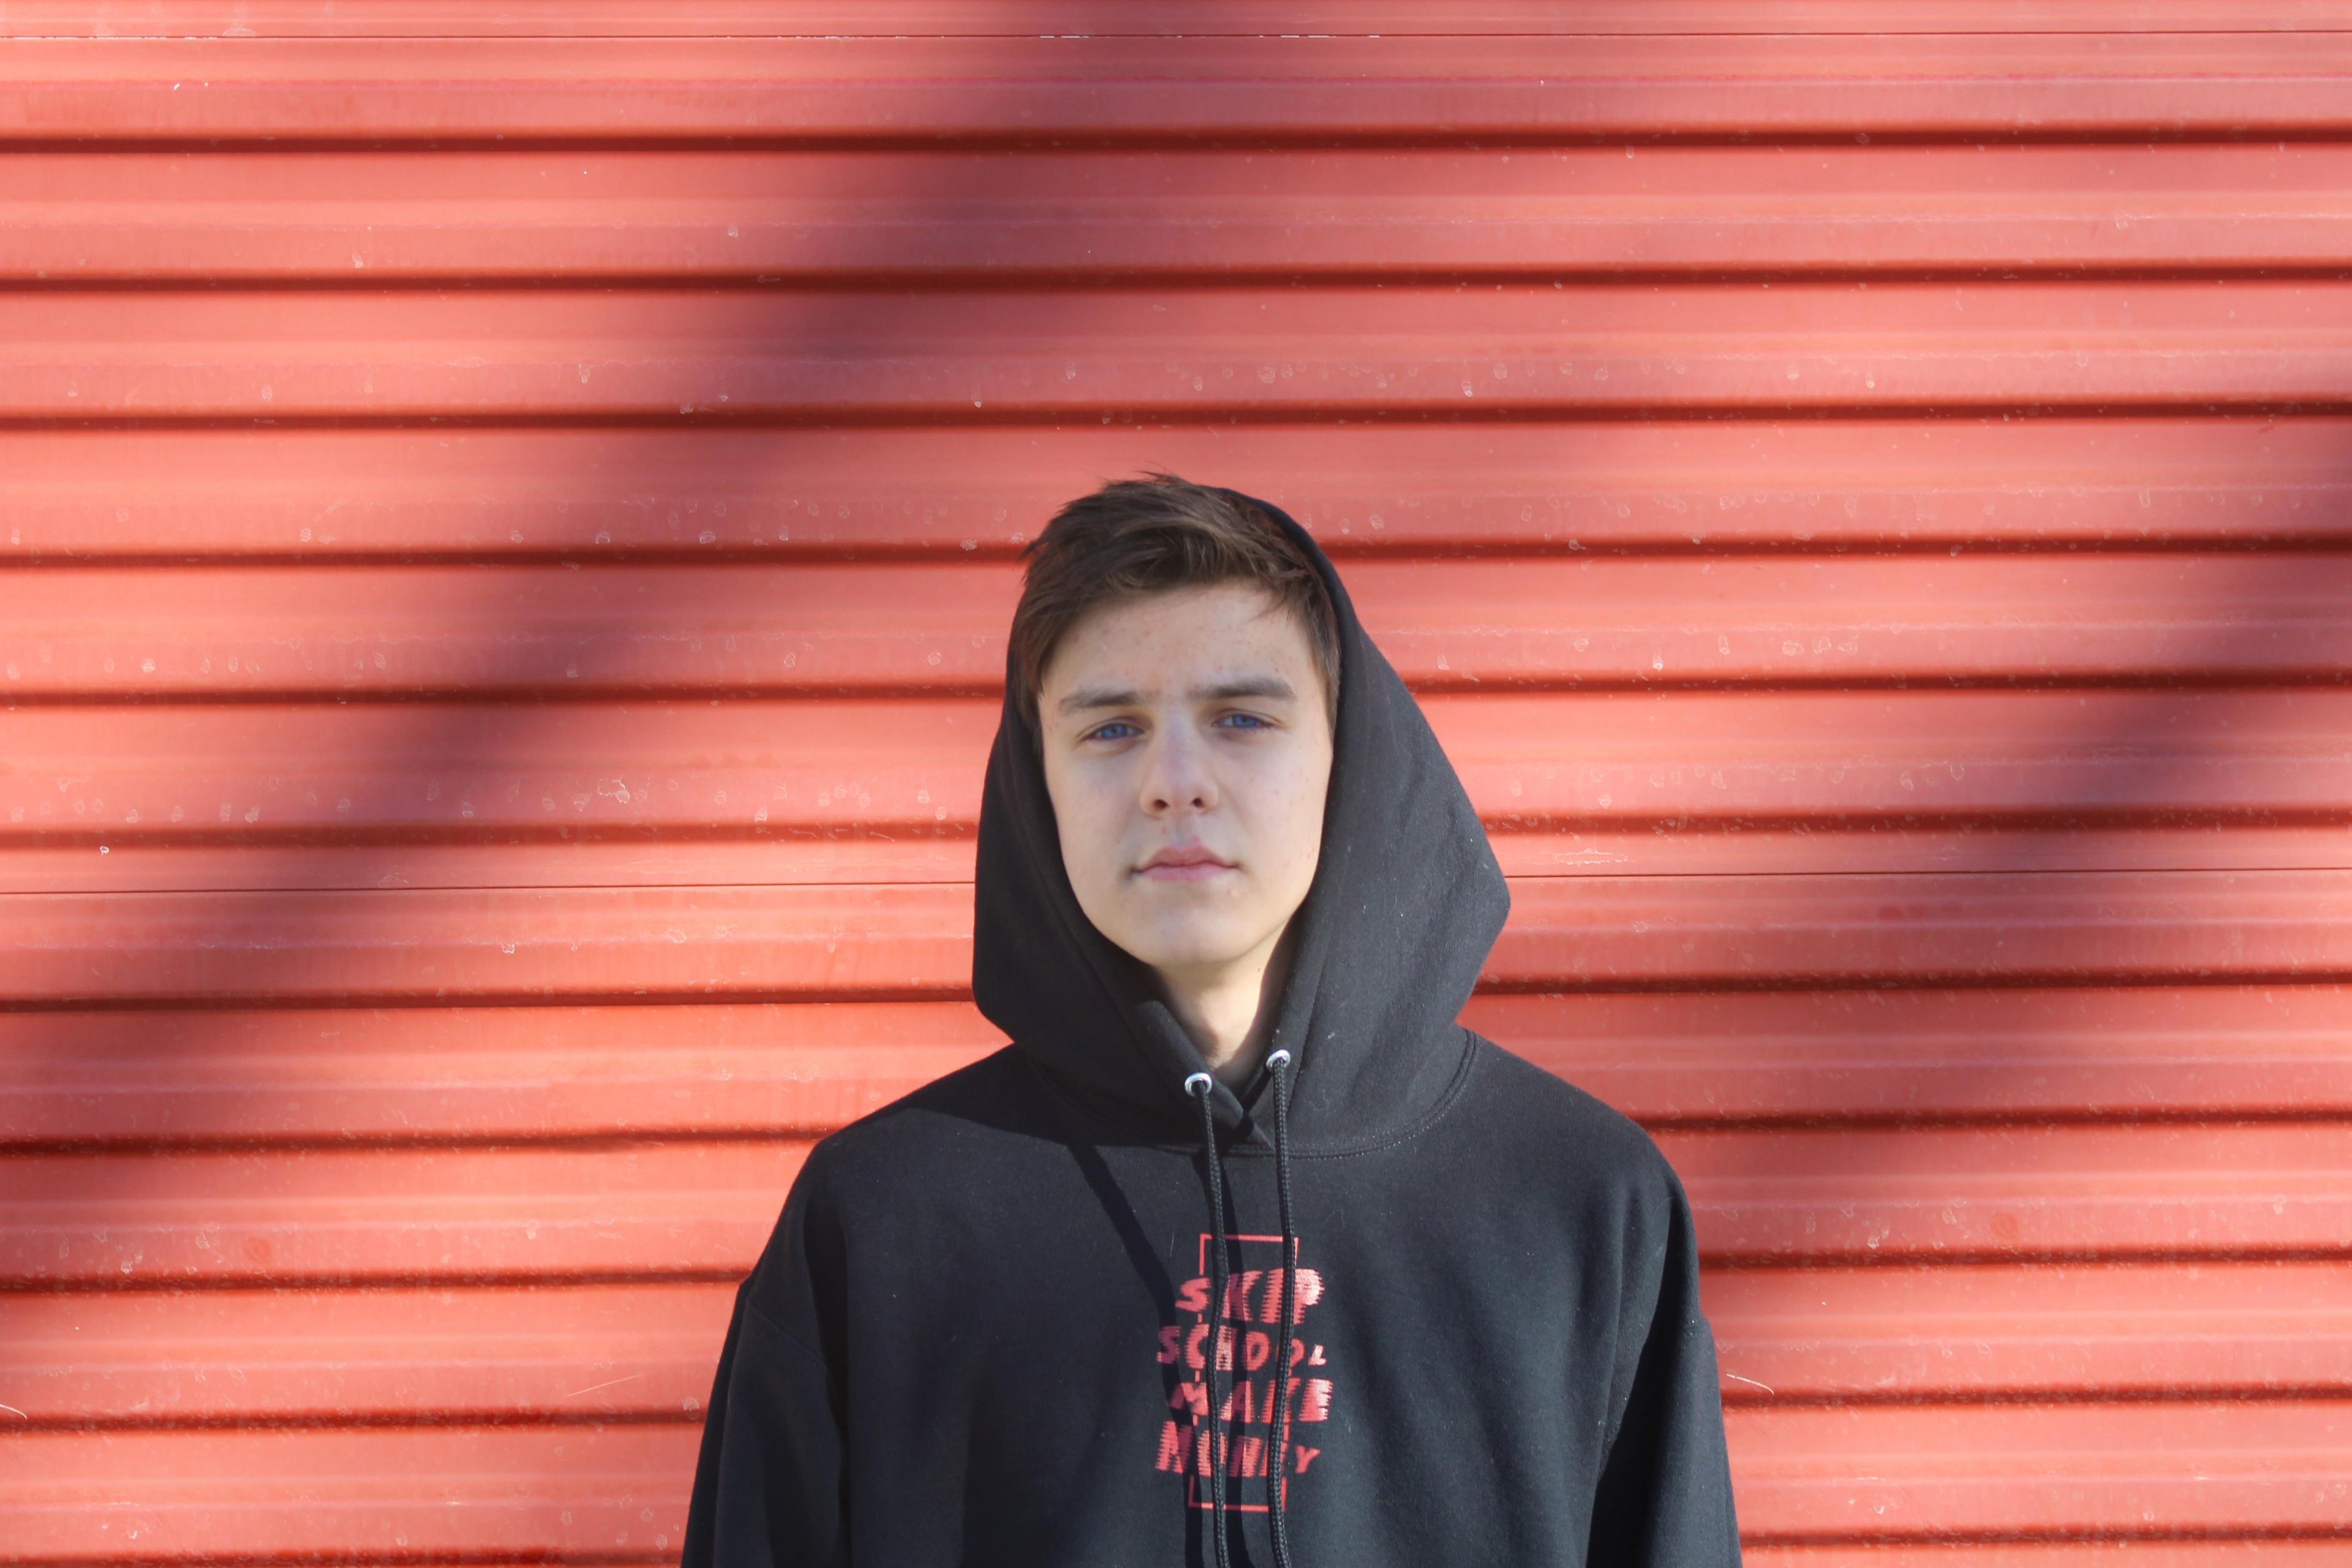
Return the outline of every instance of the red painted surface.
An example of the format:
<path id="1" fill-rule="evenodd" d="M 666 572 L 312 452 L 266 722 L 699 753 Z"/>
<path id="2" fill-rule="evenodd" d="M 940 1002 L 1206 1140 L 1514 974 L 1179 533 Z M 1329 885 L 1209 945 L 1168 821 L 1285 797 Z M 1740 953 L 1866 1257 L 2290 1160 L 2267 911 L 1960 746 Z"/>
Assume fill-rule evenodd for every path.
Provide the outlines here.
<path id="1" fill-rule="evenodd" d="M 0 9 L 0 1563 L 668 1561 L 726 1305 L 811 1140 L 997 1043 L 967 1003 L 971 827 L 1023 539 L 1099 479 L 1156 465 L 1277 497 L 1326 541 L 1460 767 L 1513 880 L 1514 912 L 1470 1021 L 1644 1121 L 1685 1175 L 1697 1210 L 1750 1560 L 1771 1568 L 2332 1566 L 2352 1542 L 2352 6 L 2087 0 L 1083 4 L 839 0 L 819 5 L 108 0 Z"/>

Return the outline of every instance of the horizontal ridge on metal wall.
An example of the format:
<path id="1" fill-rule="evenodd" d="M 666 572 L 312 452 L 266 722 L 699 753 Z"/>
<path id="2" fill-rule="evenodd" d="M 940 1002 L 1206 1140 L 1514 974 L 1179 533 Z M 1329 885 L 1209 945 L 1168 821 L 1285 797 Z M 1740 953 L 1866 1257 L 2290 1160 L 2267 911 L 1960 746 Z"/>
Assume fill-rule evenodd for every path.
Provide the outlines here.
<path id="1" fill-rule="evenodd" d="M 1962 33 L 1925 37 L 1858 34 L 1136 37 L 0 39 L 0 79 L 10 90 L 0 142 L 56 145 L 413 142 L 598 145 L 709 142 L 937 146 L 941 141 L 1271 143 L 1347 142 L 1436 145 L 1492 139 L 1740 141 L 1781 138 L 2340 138 L 2352 125 L 2352 30 L 2108 34 Z"/>
<path id="2" fill-rule="evenodd" d="M 615 704 L 301 703 L 22 706 L 0 715 L 13 765 L 0 779 L 0 847 L 332 839 L 558 840 L 583 834 L 800 839 L 866 835 L 877 857 L 903 839 L 969 838 L 998 705 L 993 700 L 866 699 Z M 2334 685 L 2305 689 L 1616 692 L 1431 696 L 1423 704 L 1495 833 L 1679 827 L 1964 825 L 2309 827 L 2344 841 L 2352 695 Z"/>
<path id="3" fill-rule="evenodd" d="M 20 1513 L 24 1550 L 56 1561 L 107 1555 L 122 1539 L 107 1507 L 117 1467 L 175 1477 L 130 1520 L 195 1554 L 341 1555 L 392 1561 L 418 1552 L 555 1552 L 614 1563 L 675 1560 L 677 1527 L 698 1435 L 691 1423 L 570 1426 L 456 1426 L 418 1434 L 386 1428 L 294 1428 L 208 1434 L 200 1446 L 175 1433 L 110 1433 L 102 1448 L 71 1434 L 17 1438 L 42 1474 L 49 1506 Z M 1937 1531 L 1924 1538 L 1949 1548 L 1979 1541 L 1998 1548 L 2046 1523 L 2052 1535 L 2133 1540 L 2199 1536 L 2207 1552 L 2284 1513 L 2327 1508 L 2326 1475 L 2344 1455 L 2352 1406 L 2334 1400 L 2284 1406 L 2179 1401 L 2158 1423 L 2136 1406 L 1959 1407 L 1930 1425 L 1898 1410 L 1792 1410 L 1760 1418 L 1735 1410 L 1728 1421 L 1736 1453 L 1769 1437 L 1770 1458 L 1741 1465 L 1737 1479 L 1755 1502 L 1742 1521 L 1766 1544 L 1851 1536 L 1894 1511 L 1984 1520 L 1981 1531 Z M 2194 1464 L 2212 1481 L 2187 1492 L 2150 1479 L 2151 1468 Z M 416 1491 L 454 1503 L 428 1510 L 389 1508 Z M 1858 1485 L 1827 1486 L 1815 1477 L 1858 1467 L 1870 1478 Z M 315 1500 L 292 1507 L 266 1500 L 294 1488 Z M 2105 1467 L 2085 1466 L 2078 1457 L 2095 1448 L 2115 1456 Z M 2278 1469 L 2249 1465 L 2244 1455 L 2276 1454 Z M 23 1483 L 0 1479 L 0 1509 Z"/>
<path id="4" fill-rule="evenodd" d="M 488 152 L 119 153 L 106 157 L 0 162 L 0 282 L 147 287 L 237 282 L 348 289 L 443 282 L 543 284 L 562 280 L 814 286 L 1044 281 L 1073 285 L 1416 279 L 1738 278 L 2339 273 L 2352 237 L 2352 150 L 2334 142 L 2216 142 L 2149 150 L 2111 145 L 1831 145 L 1296 150 L 1253 159 L 1238 180 L 1230 151 Z"/>
<path id="5" fill-rule="evenodd" d="M 667 290 L 282 294 L 0 292 L 0 421 L 239 420 L 665 421 L 677 416 L 813 423 L 1462 417 L 1642 417 L 1668 410 L 1753 417 L 2021 411 L 2340 411 L 2352 405 L 2352 333 L 2343 283 L 2258 280 L 2223 290 L 2198 282 L 1910 284 L 1692 285 L 1632 289 L 1528 284 L 1302 291 L 1269 289 L 924 293 Z"/>
<path id="6" fill-rule="evenodd" d="M 357 1001 L 417 1005 L 467 998 L 511 1002 L 653 999 L 902 1001 L 962 996 L 969 982 L 970 890 L 955 882 L 708 887 L 447 889 L 25 894 L 0 906 L 0 1006 Z M 2352 892 L 2352 869 L 1977 871 L 1963 866 L 1922 873 L 1534 877 L 1513 881 L 1514 913 L 1481 977 L 1488 987 L 1511 991 L 1755 987 L 2334 981 L 2352 979 L 2352 932 L 2332 914 Z"/>
<path id="7" fill-rule="evenodd" d="M 365 6 L 320 5 L 313 0 L 13 0 L 0 18 L 0 37 L 1005 37 L 1336 36 L 1858 33 L 1880 36 L 1949 33 L 2304 32 L 2352 29 L 2352 8 L 2340 0 L 1918 0 L 1893 8 L 1876 0 L 509 0 L 490 9 L 456 0 L 371 0 Z"/>
<path id="8" fill-rule="evenodd" d="M 0 691 L 14 701 L 554 699 L 992 695 L 1001 689 L 1017 564 L 776 560 L 702 564 L 509 564 L 488 578 L 475 564 L 58 567 L 0 582 Z M 2329 683 L 2342 672 L 2341 611 L 2352 599 L 2352 560 L 2334 551 L 2144 553 L 1554 556 L 1349 561 L 1349 593 L 1386 655 L 1419 693 L 1731 689 L 1759 705 L 1767 689 Z M 1569 626 L 1556 614 L 1562 602 L 1591 605 Z M 45 751 L 37 727 L 23 743 L 28 761 Z M 1919 710 L 1966 711 L 1920 696 Z"/>
<path id="9" fill-rule="evenodd" d="M 82 1289 L 499 1283 L 740 1279 L 756 1260 L 808 1146 L 805 1139 L 706 1137 L 630 1143 L 457 1143 L 398 1150 L 318 1147 L 16 1154 L 12 1162 L 32 1196 L 0 1201 L 0 1271 L 16 1289 Z M 1701 1258 L 1723 1265 L 2049 1261 L 2324 1262 L 2337 1258 L 2352 1210 L 2352 1156 L 2337 1125 L 2315 1120 L 2264 1124 L 1974 1126 L 1663 1130 L 1656 1140 L 1679 1168 L 1697 1215 Z"/>
<path id="10" fill-rule="evenodd" d="M 1776 553 L 2334 547 L 2352 538 L 2352 419 L 2242 416 L 1607 421 L 1332 421 L 1145 426 L 1154 459 L 1183 472 L 1215 472 L 1252 493 L 1281 492 L 1337 558 Z M 569 563 L 607 559 L 1010 562 L 1061 501 L 1136 462 L 1137 428 L 1090 425 L 730 428 L 667 419 L 647 426 L 583 428 L 362 427 L 290 430 L 247 422 L 200 427 L 0 429 L 0 562 L 188 564 L 241 558 L 304 565 L 383 559 Z"/>
<path id="11" fill-rule="evenodd" d="M 723 1333 L 734 1288 L 730 1281 L 657 1280 L 551 1288 L 542 1282 L 446 1289 L 404 1284 L 19 1293 L 0 1300 L 1 1357 L 29 1426 L 184 1432 L 234 1422 L 374 1426 L 400 1423 L 425 1405 L 445 1424 L 693 1420 L 709 1391 L 711 1340 Z M 1973 1264 L 1707 1268 L 1705 1287 L 1733 1405 L 1832 1402 L 1859 1405 L 2032 1399 L 2259 1398 L 2342 1387 L 2352 1324 L 2328 1264 L 2244 1261 L 2200 1265 L 2031 1260 Z"/>
<path id="12" fill-rule="evenodd" d="M 0 1092 L 0 1148 L 18 1149 L 324 1146 L 821 1134 L 994 1048 L 1000 1042 L 967 1005 L 946 1001 L 842 1004 L 698 1002 L 692 1005 L 0 1013 L 0 1039 L 23 1068 Z M 2238 985 L 1766 992 L 1490 992 L 1473 1001 L 1469 1023 L 1654 1127 L 1876 1125 L 2325 1118 L 2352 1110 L 2352 1070 L 2337 1043 L 2352 1018 L 2352 990 L 2314 983 L 2269 994 Z"/>

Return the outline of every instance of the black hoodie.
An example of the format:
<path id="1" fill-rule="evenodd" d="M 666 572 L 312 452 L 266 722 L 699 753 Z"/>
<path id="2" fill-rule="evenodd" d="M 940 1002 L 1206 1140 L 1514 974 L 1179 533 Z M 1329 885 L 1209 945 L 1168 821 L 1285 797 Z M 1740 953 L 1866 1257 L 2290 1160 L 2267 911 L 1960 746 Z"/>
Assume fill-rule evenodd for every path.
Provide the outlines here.
<path id="1" fill-rule="evenodd" d="M 1265 1066 L 1236 1094 L 1213 1078 L 1139 963 L 1092 927 L 1068 883 L 1038 752 L 1009 684 L 982 792 L 975 890 L 974 1000 L 1013 1044 L 828 1136 L 814 1147 L 737 1301 L 716 1374 L 685 1536 L 684 1568 L 968 1564 L 1139 1568 L 1224 1563 L 1296 1568 L 1593 1564 L 1595 1568 L 1723 1568 L 1738 1561 L 1711 1333 L 1700 1309 L 1691 1212 L 1672 1168 L 1633 1122 L 1455 1022 L 1508 911 L 1508 891 L 1480 822 L 1416 702 L 1361 627 L 1331 563 L 1286 513 L 1245 497 L 1275 518 L 1322 574 L 1339 615 L 1343 675 L 1319 864 L 1302 908 Z"/>

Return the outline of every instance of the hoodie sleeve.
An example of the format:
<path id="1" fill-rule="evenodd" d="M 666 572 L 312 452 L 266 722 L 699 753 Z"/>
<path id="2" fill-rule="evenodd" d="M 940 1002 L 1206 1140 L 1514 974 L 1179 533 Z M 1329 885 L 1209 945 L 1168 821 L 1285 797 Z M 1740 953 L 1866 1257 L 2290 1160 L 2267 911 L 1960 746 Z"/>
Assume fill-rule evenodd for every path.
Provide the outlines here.
<path id="1" fill-rule="evenodd" d="M 1661 1237 L 1652 1226 L 1633 1250 L 1629 1294 L 1650 1297 L 1650 1310 L 1629 1314 L 1626 1343 L 1633 1363 L 1630 1386 L 1597 1486 L 1588 1563 L 1593 1568 L 1737 1568 L 1740 1559 L 1712 1333 L 1699 1301 L 1697 1254 L 1688 1198 L 1670 1168 L 1664 1172 L 1668 1194 Z"/>
<path id="2" fill-rule="evenodd" d="M 845 1403 L 842 1381 L 825 1353 L 780 1321 L 766 1302 L 788 1311 L 824 1296 L 805 1244 L 808 1173 L 805 1167 L 761 1263 L 739 1289 L 709 1400 L 684 1535 L 681 1568 L 827 1568 L 848 1562 L 845 1452 Z"/>

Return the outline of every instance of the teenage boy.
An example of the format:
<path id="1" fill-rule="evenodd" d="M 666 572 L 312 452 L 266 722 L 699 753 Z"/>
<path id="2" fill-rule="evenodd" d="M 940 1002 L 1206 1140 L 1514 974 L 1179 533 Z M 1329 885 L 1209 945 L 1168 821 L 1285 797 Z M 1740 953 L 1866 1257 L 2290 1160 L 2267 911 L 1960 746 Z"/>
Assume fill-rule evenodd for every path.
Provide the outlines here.
<path id="1" fill-rule="evenodd" d="M 793 1185 L 771 1243 L 739 1292 L 708 1414 L 685 1540 L 685 1567 L 1223 1564 L 1723 1568 L 1738 1561 L 1711 1333 L 1700 1310 L 1691 1213 L 1674 1172 L 1633 1123 L 1456 1023 L 1509 904 L 1483 826 L 1413 699 L 1361 627 L 1331 563 L 1287 514 L 1242 493 L 1158 476 L 1111 484 L 1065 507 L 1030 547 L 978 827 L 973 988 L 977 1005 L 1013 1043 L 819 1142 Z"/>

